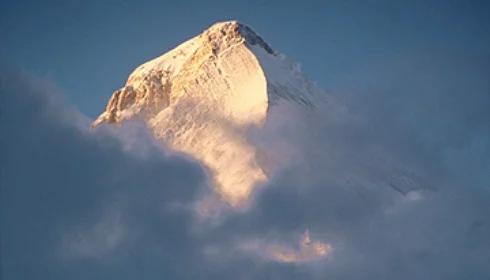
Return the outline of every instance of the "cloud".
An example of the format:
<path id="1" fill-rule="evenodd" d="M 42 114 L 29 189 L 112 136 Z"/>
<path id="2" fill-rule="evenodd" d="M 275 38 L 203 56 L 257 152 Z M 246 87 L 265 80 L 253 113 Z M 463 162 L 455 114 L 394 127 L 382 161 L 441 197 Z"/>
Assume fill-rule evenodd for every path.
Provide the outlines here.
<path id="1" fill-rule="evenodd" d="M 490 222 L 487 214 L 490 210 L 488 183 L 489 136 L 483 124 L 489 114 L 477 104 L 488 102 L 486 95 L 474 94 L 467 100 L 455 92 L 447 93 L 462 104 L 452 115 L 455 104 L 441 105 L 440 111 L 427 110 L 414 116 L 410 114 L 424 96 L 395 91 L 350 97 L 333 95 L 313 113 L 305 113 L 286 106 L 278 106 L 263 131 L 249 135 L 268 156 L 261 159 L 270 165 L 271 181 L 258 192 L 247 211 L 237 212 L 225 210 L 209 193 L 206 175 L 201 167 L 190 160 L 159 147 L 137 123 L 121 129 L 88 130 L 89 120 L 65 104 L 59 90 L 49 82 L 6 72 L 1 81 L 1 191 L 2 278 L 7 279 L 58 278 L 69 279 L 231 279 L 254 279 L 266 277 L 270 279 L 444 279 L 479 278 L 488 273 Z M 196 209 L 210 212 L 211 219 L 196 219 Z M 312 235 L 300 238 L 307 228 Z M 433 93 L 435 101 L 445 95 Z M 455 126 L 443 126 L 447 121 Z"/>
<path id="2" fill-rule="evenodd" d="M 62 240 L 62 244 L 61 253 L 68 258 L 98 258 L 108 254 L 117 249 L 124 240 L 128 230 L 123 220 L 122 214 L 120 209 L 107 209 L 100 219 L 94 225 L 90 224 L 83 228 L 78 227 L 71 232 L 66 233 Z"/>
<path id="3" fill-rule="evenodd" d="M 139 135 L 138 143 L 147 145 L 147 151 L 135 149 L 127 141 L 129 132 L 115 133 L 110 130 L 95 132 L 89 130 L 87 120 L 74 110 L 65 105 L 58 90 L 49 82 L 16 74 L 6 73 L 1 80 L 2 112 L 1 167 L 2 205 L 2 272 L 5 278 L 30 279 L 43 275 L 48 278 L 65 270 L 75 279 L 101 275 L 96 260 L 126 259 L 126 255 L 138 245 L 184 251 L 187 244 L 171 239 L 186 235 L 186 223 L 192 215 L 180 212 L 176 214 L 165 206 L 174 203 L 190 203 L 205 180 L 205 175 L 201 167 L 182 157 L 163 153 L 144 136 Z M 78 260 L 93 260 L 88 271 Z M 163 238 L 155 238 L 154 234 L 161 234 Z M 125 272 L 114 272 L 114 277 Z M 167 224 L 170 228 L 165 230 Z"/>
<path id="4" fill-rule="evenodd" d="M 311 240 L 310 235 L 307 229 L 299 241 L 297 246 L 274 241 L 262 240 L 260 239 L 247 241 L 237 245 L 238 249 L 247 253 L 258 256 L 265 259 L 265 260 L 282 263 L 301 263 L 315 261 L 323 259 L 330 253 L 332 249 L 330 245 L 321 241 Z"/>

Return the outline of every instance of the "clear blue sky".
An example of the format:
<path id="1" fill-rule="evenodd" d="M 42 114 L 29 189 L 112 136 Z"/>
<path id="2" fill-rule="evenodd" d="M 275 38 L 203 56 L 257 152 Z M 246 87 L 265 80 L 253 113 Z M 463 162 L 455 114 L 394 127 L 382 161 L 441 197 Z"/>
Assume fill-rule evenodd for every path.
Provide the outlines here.
<path id="1" fill-rule="evenodd" d="M 10 64 L 32 73 L 52 79 L 65 91 L 71 103 L 84 113 L 92 117 L 101 111 L 112 92 L 123 84 L 131 70 L 143 62 L 165 52 L 185 40 L 197 34 L 213 22 L 226 19 L 237 19 L 250 25 L 276 49 L 301 63 L 305 73 L 326 89 L 339 92 L 374 90 L 389 90 L 393 81 L 429 66 L 429 76 L 433 72 L 445 71 L 450 64 L 461 70 L 455 76 L 474 75 L 473 69 L 482 75 L 482 67 L 488 69 L 490 52 L 489 25 L 490 1 L 274 1 L 266 0 L 234 1 L 87 1 L 15 1 L 3 0 L 0 5 L 0 51 L 4 60 Z"/>

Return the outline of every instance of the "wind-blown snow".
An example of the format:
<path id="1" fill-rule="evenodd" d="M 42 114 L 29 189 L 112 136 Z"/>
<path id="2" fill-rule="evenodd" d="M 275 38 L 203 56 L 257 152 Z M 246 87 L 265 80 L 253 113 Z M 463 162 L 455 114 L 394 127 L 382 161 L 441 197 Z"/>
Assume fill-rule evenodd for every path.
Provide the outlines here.
<path id="1" fill-rule="evenodd" d="M 299 106 L 312 107 L 311 97 L 315 90 L 311 83 L 302 75 L 297 66 L 282 55 L 276 53 L 254 32 L 248 27 L 235 21 L 216 23 L 201 34 L 191 39 L 165 54 L 136 68 L 129 77 L 125 86 L 113 94 L 104 112 L 94 121 L 93 126 L 97 126 L 103 123 L 120 123 L 129 119 L 143 119 L 156 137 L 176 151 L 185 153 L 200 161 L 208 169 L 215 187 L 221 197 L 232 206 L 239 207 L 245 205 L 254 188 L 267 181 L 267 173 L 258 161 L 258 150 L 245 136 L 246 130 L 252 127 L 261 127 L 266 121 L 270 106 L 281 100 L 291 102 Z"/>

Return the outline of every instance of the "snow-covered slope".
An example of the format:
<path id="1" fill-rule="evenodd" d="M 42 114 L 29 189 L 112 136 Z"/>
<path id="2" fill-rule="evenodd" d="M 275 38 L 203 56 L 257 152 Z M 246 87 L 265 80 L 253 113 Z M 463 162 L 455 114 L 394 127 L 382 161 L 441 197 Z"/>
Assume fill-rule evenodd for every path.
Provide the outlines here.
<path id="1" fill-rule="evenodd" d="M 245 131 L 252 127 L 261 127 L 266 121 L 270 107 L 282 100 L 306 108 L 314 107 L 313 99 L 317 90 L 301 73 L 298 67 L 284 56 L 273 51 L 269 45 L 249 27 L 235 21 L 215 23 L 202 33 L 161 56 L 145 63 L 134 70 L 123 87 L 113 93 L 104 111 L 93 123 L 94 127 L 104 123 L 120 123 L 130 119 L 141 119 L 146 123 L 155 137 L 174 150 L 188 154 L 203 164 L 209 171 L 215 188 L 222 198 L 232 206 L 237 207 L 244 205 L 255 187 L 267 181 L 267 175 L 263 167 L 259 164 L 257 148 L 244 137 Z"/>

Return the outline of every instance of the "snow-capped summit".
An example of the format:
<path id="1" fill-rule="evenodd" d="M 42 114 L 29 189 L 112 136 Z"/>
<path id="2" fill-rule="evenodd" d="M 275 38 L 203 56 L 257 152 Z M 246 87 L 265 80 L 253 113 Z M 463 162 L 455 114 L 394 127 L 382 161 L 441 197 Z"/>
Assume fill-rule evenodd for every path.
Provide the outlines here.
<path id="1" fill-rule="evenodd" d="M 136 68 L 130 75 L 125 85 L 120 89 L 115 91 L 109 101 L 104 112 L 93 122 L 93 127 L 106 123 L 120 123 L 130 119 L 139 119 L 144 121 L 155 137 L 174 150 L 188 154 L 200 162 L 208 169 L 215 188 L 222 198 L 231 205 L 238 207 L 244 204 L 255 187 L 267 181 L 266 173 L 257 160 L 257 148 L 243 136 L 246 129 L 252 127 L 261 127 L 266 121 L 270 107 L 282 101 L 308 108 L 313 107 L 313 99 L 318 89 L 302 75 L 297 64 L 291 62 L 283 55 L 276 52 L 255 32 L 249 27 L 236 21 L 227 21 L 214 24 L 199 35 L 185 42 L 161 56 L 147 62 Z"/>
<path id="2" fill-rule="evenodd" d="M 222 22 L 216 23 L 204 32 L 204 35 L 207 36 L 213 40 L 219 41 L 220 40 L 233 40 L 238 39 L 238 41 L 242 40 L 251 46 L 259 46 L 263 48 L 268 53 L 273 55 L 275 53 L 271 47 L 252 29 L 248 26 L 241 23 L 237 21 L 226 21 Z"/>

